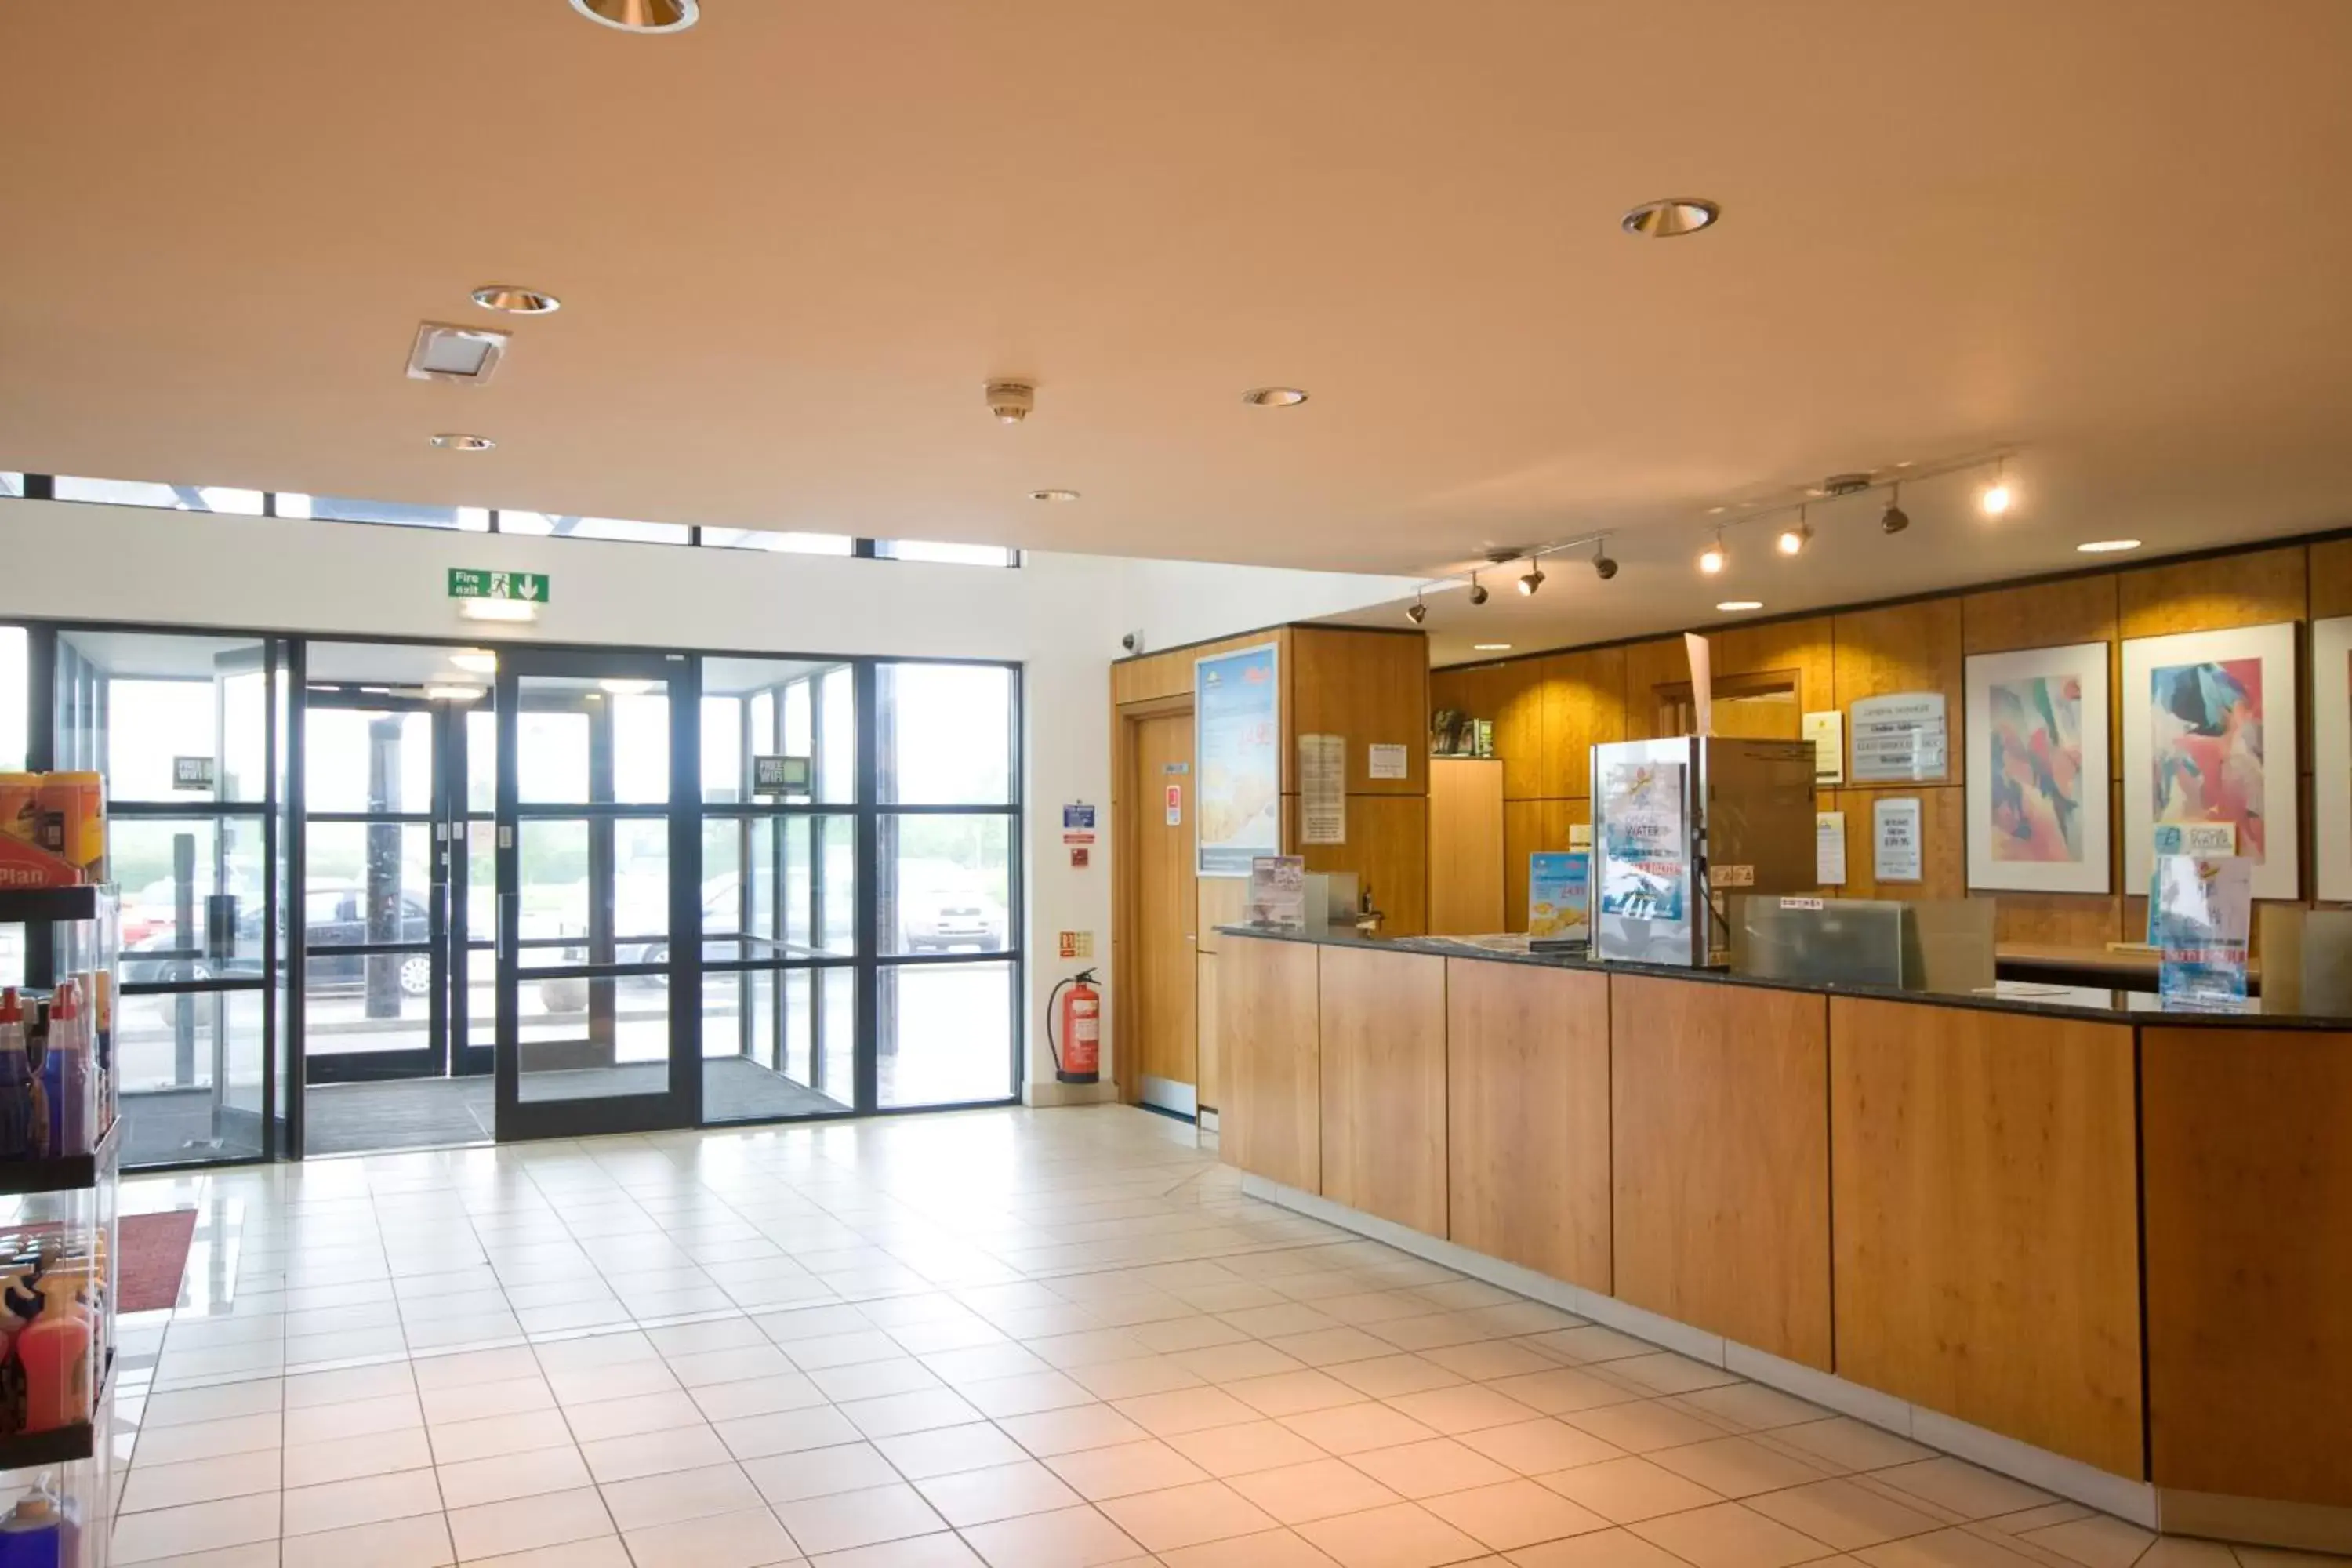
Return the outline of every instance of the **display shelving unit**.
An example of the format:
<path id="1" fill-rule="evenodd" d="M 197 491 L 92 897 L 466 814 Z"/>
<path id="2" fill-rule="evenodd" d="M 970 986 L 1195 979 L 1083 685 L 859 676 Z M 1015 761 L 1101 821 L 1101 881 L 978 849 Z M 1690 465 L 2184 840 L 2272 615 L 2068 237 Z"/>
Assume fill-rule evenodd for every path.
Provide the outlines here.
<path id="1" fill-rule="evenodd" d="M 0 1515 L 5 1515 L 24 1493 L 39 1485 L 65 1502 L 73 1525 L 64 1568 L 107 1568 L 113 1502 L 110 1467 L 114 1320 L 119 1268 L 118 1190 L 120 1117 L 102 1130 L 88 1152 L 32 1159 L 0 1159 L 0 1237 L 62 1233 L 81 1244 L 68 1249 L 104 1259 L 92 1293 L 92 1407 L 89 1420 L 40 1432 L 0 1432 Z M 87 887 L 0 890 L 0 926 L 54 926 L 55 971 L 68 974 L 103 969 L 119 979 L 115 906 L 111 889 Z"/>

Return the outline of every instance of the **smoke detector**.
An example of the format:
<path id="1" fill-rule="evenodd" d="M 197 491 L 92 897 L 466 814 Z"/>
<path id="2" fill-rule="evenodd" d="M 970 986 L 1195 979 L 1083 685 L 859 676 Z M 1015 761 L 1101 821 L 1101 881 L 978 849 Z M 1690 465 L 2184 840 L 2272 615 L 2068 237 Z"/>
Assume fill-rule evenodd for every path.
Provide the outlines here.
<path id="1" fill-rule="evenodd" d="M 1830 498 L 1840 497 L 1863 491 L 1871 488 L 1872 479 L 1868 473 L 1855 472 L 1832 475 L 1824 479 L 1818 493 Z"/>
<path id="2" fill-rule="evenodd" d="M 1501 565 L 1520 559 L 1524 553 L 1524 550 L 1518 547 L 1488 547 L 1484 552 L 1484 558 L 1490 565 Z"/>
<path id="3" fill-rule="evenodd" d="M 427 321 L 419 324 L 407 362 L 406 374 L 413 379 L 478 384 L 487 382 L 501 359 L 511 334 L 480 327 L 465 327 Z"/>
<path id="4" fill-rule="evenodd" d="M 1023 422 L 1034 408 L 1035 389 L 1033 384 L 1016 381 L 992 381 L 985 385 L 985 399 L 990 411 L 1001 423 L 1011 425 Z"/>

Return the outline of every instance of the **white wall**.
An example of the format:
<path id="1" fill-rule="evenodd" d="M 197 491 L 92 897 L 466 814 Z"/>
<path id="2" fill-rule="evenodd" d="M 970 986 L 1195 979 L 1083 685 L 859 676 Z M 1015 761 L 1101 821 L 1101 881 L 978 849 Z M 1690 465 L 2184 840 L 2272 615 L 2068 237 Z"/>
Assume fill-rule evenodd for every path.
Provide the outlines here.
<path id="1" fill-rule="evenodd" d="M 1106 979 L 1111 921 L 1107 668 L 1123 632 L 1142 625 L 1152 647 L 1394 599 L 1394 579 L 1032 552 L 1019 570 L 432 531 L 374 525 L 204 515 L 66 502 L 0 500 L 0 615 L 364 637 L 422 637 L 491 645 L 505 641 L 811 655 L 902 655 L 1018 660 L 1024 668 L 1028 1065 L 1032 1082 L 1054 1079 L 1041 1021 L 1053 983 L 1080 965 L 1058 961 L 1054 941 L 1061 930 L 1093 931 Z M 445 590 L 450 566 L 543 572 L 551 577 L 551 600 L 536 626 L 495 628 L 459 621 Z M 1088 869 L 1072 869 L 1060 840 L 1060 805 L 1079 799 L 1097 805 L 1103 831 Z M 1112 1048 L 1106 1009 L 1106 1080 Z"/>

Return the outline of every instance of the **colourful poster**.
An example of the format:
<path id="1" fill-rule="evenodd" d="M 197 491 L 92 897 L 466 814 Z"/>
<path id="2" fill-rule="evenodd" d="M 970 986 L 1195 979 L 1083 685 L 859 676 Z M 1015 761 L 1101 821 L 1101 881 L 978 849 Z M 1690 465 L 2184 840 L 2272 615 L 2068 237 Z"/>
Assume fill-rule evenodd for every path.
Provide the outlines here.
<path id="1" fill-rule="evenodd" d="M 2237 854 L 2258 865 L 2264 859 L 2263 662 L 2259 657 L 2157 667 L 2150 673 L 2152 821 L 2157 824 L 2228 823 L 2235 828 Z"/>
<path id="2" fill-rule="evenodd" d="M 2159 994 L 2165 1010 L 2239 1011 L 2247 1008 L 2252 862 L 2244 858 L 2168 855 L 2157 858 L 2151 940 L 2161 951 Z"/>
<path id="3" fill-rule="evenodd" d="M 2085 779 L 2083 751 L 2084 700 L 2081 680 L 2073 675 L 2039 675 L 1990 685 L 1991 858 L 1997 862 L 2081 865 L 2084 857 L 2084 820 Z"/>
<path id="4" fill-rule="evenodd" d="M 1255 857 L 1279 854 L 1282 847 L 1281 757 L 1277 645 L 1268 644 L 1195 660 L 1195 816 L 1197 872 L 1203 876 L 1248 877 Z"/>
<path id="5" fill-rule="evenodd" d="M 1590 889 L 1589 854 L 1582 852 L 1540 852 L 1530 855 L 1528 933 L 1531 938 L 1582 938 L 1588 931 Z"/>
<path id="6" fill-rule="evenodd" d="M 1685 885 L 1687 879 L 1682 766 L 1677 763 L 1612 763 L 1603 769 L 1601 817 L 1604 838 L 1600 907 L 1603 914 L 1631 919 L 1679 922 L 1685 920 Z"/>

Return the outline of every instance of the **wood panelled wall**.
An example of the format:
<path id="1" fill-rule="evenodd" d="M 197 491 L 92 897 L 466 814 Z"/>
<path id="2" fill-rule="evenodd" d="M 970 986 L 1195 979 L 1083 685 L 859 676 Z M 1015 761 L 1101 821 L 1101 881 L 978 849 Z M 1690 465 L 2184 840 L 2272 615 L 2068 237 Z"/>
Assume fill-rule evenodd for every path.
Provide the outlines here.
<path id="1" fill-rule="evenodd" d="M 1944 596 L 1707 632 L 1717 681 L 1779 673 L 1792 677 L 1802 710 L 1848 710 L 1857 699 L 1901 691 L 1941 691 L 1950 724 L 1946 781 L 1822 790 L 1818 808 L 1846 813 L 1847 881 L 1833 892 L 1852 899 L 1880 896 L 1872 870 L 1871 803 L 1883 795 L 1921 798 L 1925 879 L 1884 889 L 1886 897 L 1930 899 L 1967 897 L 1963 794 L 1967 750 L 1964 662 L 1968 656 L 2100 640 L 2110 645 L 2111 887 L 2108 896 L 1997 892 L 1999 939 L 2089 948 L 2144 932 L 2147 900 L 2123 891 L 2120 731 L 2122 639 L 2352 615 L 2352 540 L 2333 540 Z M 1496 753 L 1504 761 L 1506 915 L 1513 929 L 1525 928 L 1528 854 L 1568 847 L 1570 826 L 1590 822 L 1589 750 L 1596 742 L 1659 734 L 1660 690 L 1686 686 L 1690 676 L 1678 636 L 1433 672 L 1432 703 L 1493 721 Z M 2302 884 L 2309 900 L 2313 816 L 2307 629 L 2298 707 Z"/>
<path id="2" fill-rule="evenodd" d="M 1423 934 L 1427 928 L 1428 718 L 1432 707 L 1426 637 L 1416 631 L 1289 625 L 1122 659 L 1110 665 L 1113 755 L 1110 832 L 1114 902 L 1112 945 L 1113 1063 L 1125 1099 L 1134 1099 L 1133 1053 L 1119 1049 L 1135 1024 L 1126 1003 L 1129 955 L 1122 941 L 1137 917 L 1122 845 L 1127 811 L 1158 806 L 1157 782 L 1133 778 L 1131 719 L 1190 705 L 1197 658 L 1273 642 L 1279 653 L 1284 850 L 1304 856 L 1309 871 L 1355 871 L 1385 916 L 1388 935 Z M 1247 883 L 1240 878 L 1202 878 L 1198 888 L 1199 1103 L 1212 1109 L 1221 1105 L 1223 1053 L 1218 1047 L 1217 926 L 1241 920 Z M 1347 841 L 1342 846 L 1300 846 L 1297 736 L 1338 733 L 1347 741 Z M 1407 756 L 1407 777 L 1378 780 L 1370 776 L 1370 748 L 1375 744 L 1402 745 Z"/>

